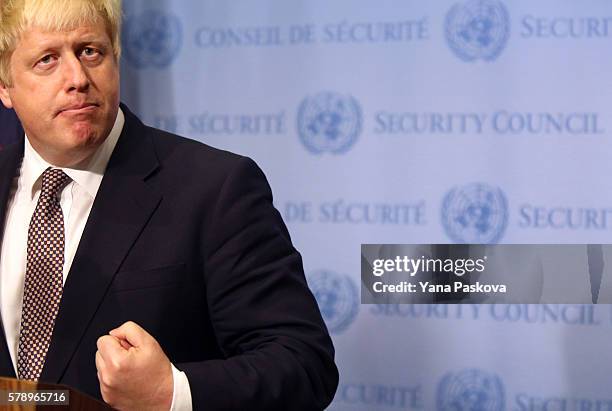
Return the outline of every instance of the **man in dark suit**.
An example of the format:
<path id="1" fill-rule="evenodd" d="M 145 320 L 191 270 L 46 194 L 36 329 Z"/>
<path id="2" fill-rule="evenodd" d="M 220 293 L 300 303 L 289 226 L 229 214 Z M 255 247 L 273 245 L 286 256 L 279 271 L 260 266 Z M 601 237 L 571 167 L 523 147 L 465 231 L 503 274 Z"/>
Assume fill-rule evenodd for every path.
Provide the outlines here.
<path id="1" fill-rule="evenodd" d="M 323 409 L 332 400 L 339 376 L 333 360 L 333 347 L 315 301 L 306 284 L 299 253 L 292 247 L 286 227 L 272 204 L 271 191 L 260 169 L 249 159 L 144 126 L 125 106 L 118 107 L 119 2 L 82 0 L 58 11 L 54 1 L 24 1 L 3 9 L 0 43 L 11 45 L 0 52 L 0 98 L 6 107 L 15 108 L 28 138 L 0 152 L 0 220 L 5 221 L 0 258 L 0 307 L 3 333 L 0 337 L 0 375 L 66 384 L 103 399 L 117 409 L 296 410 Z M 9 34 L 23 21 L 29 23 L 11 44 Z"/>

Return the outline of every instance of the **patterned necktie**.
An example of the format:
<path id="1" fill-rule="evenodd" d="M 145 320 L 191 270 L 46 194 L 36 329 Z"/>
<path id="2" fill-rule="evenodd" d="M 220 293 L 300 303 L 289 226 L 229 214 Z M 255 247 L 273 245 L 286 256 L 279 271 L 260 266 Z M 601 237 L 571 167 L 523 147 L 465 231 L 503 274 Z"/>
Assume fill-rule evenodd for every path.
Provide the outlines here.
<path id="1" fill-rule="evenodd" d="M 20 334 L 19 338 L 17 367 L 19 378 L 36 381 L 40 376 L 48 349 L 62 294 L 63 284 L 64 244 L 64 221 L 59 199 L 60 192 L 71 180 L 62 170 L 49 168 L 42 174 L 42 186 L 40 196 L 29 225 L 27 245 L 27 258 Z"/>

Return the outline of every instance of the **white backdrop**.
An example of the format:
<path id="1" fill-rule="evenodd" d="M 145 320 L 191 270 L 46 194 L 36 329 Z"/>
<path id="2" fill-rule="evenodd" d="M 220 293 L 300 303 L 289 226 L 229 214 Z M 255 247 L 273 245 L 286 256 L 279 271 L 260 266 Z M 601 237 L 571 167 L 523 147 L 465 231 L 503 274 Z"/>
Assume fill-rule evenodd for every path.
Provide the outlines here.
<path id="1" fill-rule="evenodd" d="M 334 339 L 342 380 L 331 410 L 612 410 L 611 370 L 612 310 L 609 306 L 545 305 L 436 306 L 432 305 L 359 305 L 360 243 L 610 243 L 612 232 L 612 143 L 612 2 L 607 0 L 475 1 L 337 0 L 268 0 L 198 1 L 126 0 L 121 90 L 124 100 L 146 123 L 254 158 L 268 176 L 279 208 L 304 259 L 306 273 Z"/>

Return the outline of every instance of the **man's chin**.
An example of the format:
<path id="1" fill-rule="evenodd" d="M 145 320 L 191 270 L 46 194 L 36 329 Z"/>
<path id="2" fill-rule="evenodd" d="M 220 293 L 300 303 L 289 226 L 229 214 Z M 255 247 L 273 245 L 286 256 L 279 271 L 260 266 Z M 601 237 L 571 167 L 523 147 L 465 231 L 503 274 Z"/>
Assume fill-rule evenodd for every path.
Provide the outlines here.
<path id="1" fill-rule="evenodd" d="M 96 143 L 96 141 L 100 139 L 101 132 L 99 127 L 97 127 L 90 122 L 86 121 L 75 122 L 72 126 L 69 133 L 70 137 L 70 145 L 74 147 L 89 146 Z"/>
<path id="2" fill-rule="evenodd" d="M 53 156 L 57 162 L 61 162 L 61 166 L 65 166 L 70 167 L 78 165 L 89 158 L 98 148 L 102 144 L 104 140 L 101 136 L 101 134 L 96 128 L 82 126 L 70 130 L 65 133 L 61 143 L 54 147 L 53 152 Z"/>

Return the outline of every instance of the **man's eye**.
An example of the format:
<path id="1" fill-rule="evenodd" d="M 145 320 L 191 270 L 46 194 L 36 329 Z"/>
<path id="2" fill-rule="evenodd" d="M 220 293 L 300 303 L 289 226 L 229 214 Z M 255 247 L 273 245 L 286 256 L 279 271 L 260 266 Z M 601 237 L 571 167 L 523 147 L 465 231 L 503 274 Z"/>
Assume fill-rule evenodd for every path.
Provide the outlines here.
<path id="1" fill-rule="evenodd" d="M 53 62 L 53 56 L 51 55 L 46 55 L 40 59 L 38 63 L 43 65 L 47 65 Z"/>
<path id="2" fill-rule="evenodd" d="M 86 57 L 96 57 L 99 53 L 99 51 L 98 50 L 91 47 L 86 47 L 85 49 L 84 47 L 82 54 Z"/>

